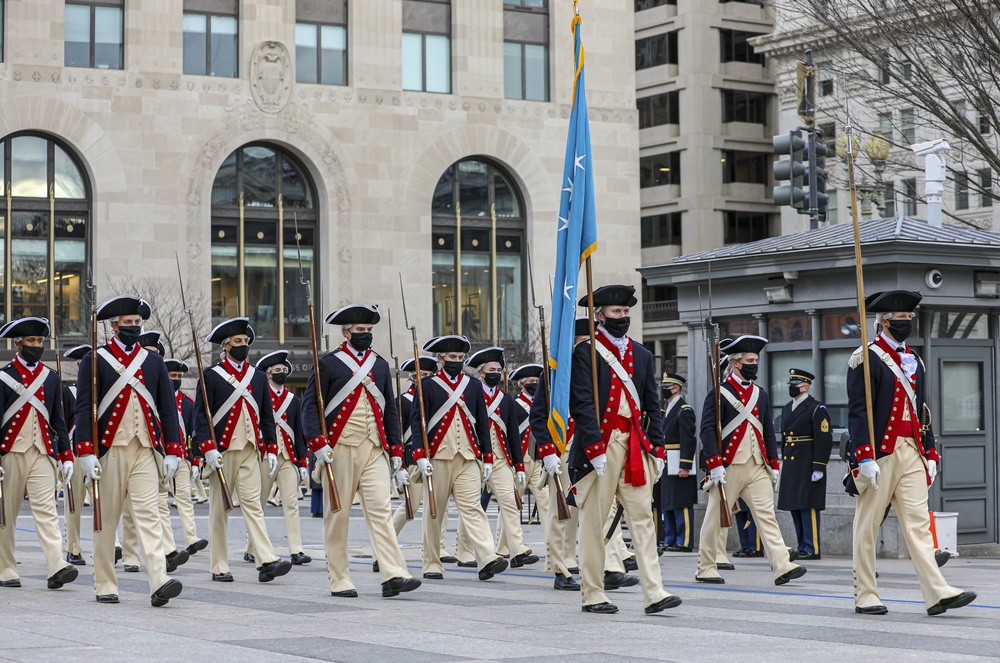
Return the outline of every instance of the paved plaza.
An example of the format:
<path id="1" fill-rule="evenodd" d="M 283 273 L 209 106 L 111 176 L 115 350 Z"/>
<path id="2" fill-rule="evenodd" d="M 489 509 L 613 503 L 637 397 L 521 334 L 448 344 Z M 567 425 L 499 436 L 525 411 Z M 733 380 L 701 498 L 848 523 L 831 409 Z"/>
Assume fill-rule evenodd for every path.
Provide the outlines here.
<path id="1" fill-rule="evenodd" d="M 494 661 L 525 663 L 613 661 L 699 661 L 738 657 L 744 661 L 944 661 L 1000 658 L 1000 560 L 981 558 L 954 558 L 945 568 L 946 577 L 954 586 L 977 590 L 980 599 L 971 606 L 933 619 L 925 614 L 909 560 L 879 560 L 880 586 L 890 613 L 881 618 L 853 614 L 850 559 L 834 558 L 805 563 L 810 572 L 801 580 L 775 588 L 765 559 L 735 560 L 737 570 L 724 573 L 727 585 L 710 587 L 695 583 L 696 554 L 666 554 L 660 559 L 668 589 L 685 600 L 681 607 L 653 616 L 645 616 L 639 586 L 610 593 L 621 612 L 611 617 L 582 613 L 578 593 L 555 592 L 543 563 L 504 573 L 488 583 L 478 581 L 475 570 L 448 566 L 444 581 L 426 581 L 417 592 L 382 600 L 378 575 L 373 573 L 362 513 L 354 506 L 351 537 L 352 569 L 360 598 L 340 599 L 330 597 L 322 547 L 322 520 L 308 517 L 308 501 L 303 501 L 303 538 L 313 563 L 269 584 L 258 583 L 253 566 L 242 561 L 243 524 L 237 509 L 230 521 L 230 557 L 235 584 L 212 583 L 205 550 L 172 575 L 184 583 L 184 594 L 162 609 L 150 608 L 146 575 L 119 573 L 121 605 L 98 605 L 94 599 L 89 539 L 83 543 L 87 564 L 77 582 L 57 591 L 45 589 L 45 567 L 25 504 L 16 525 L 22 589 L 0 589 L 0 660 L 33 662 L 196 661 L 249 663 L 315 660 L 351 663 Z M 413 576 L 420 577 L 420 515 L 400 536 Z M 280 555 L 287 554 L 280 508 L 267 507 L 267 525 Z M 526 541 L 538 552 L 542 551 L 540 527 L 526 526 Z M 199 534 L 208 533 L 207 506 L 196 506 Z M 449 525 L 449 549 L 454 544 L 454 510 Z M 84 532 L 90 531 L 89 508 L 85 511 Z"/>

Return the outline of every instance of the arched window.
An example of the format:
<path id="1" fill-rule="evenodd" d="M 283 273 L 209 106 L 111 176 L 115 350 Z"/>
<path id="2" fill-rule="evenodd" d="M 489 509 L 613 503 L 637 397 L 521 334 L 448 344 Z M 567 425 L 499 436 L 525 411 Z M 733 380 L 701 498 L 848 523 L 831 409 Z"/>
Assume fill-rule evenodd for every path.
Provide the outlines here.
<path id="1" fill-rule="evenodd" d="M 238 149 L 228 156 L 220 167 L 212 188 L 212 324 L 237 315 L 248 315 L 258 336 L 284 343 L 286 338 L 309 338 L 305 288 L 300 284 L 295 224 L 297 223 L 302 262 L 307 278 L 315 284 L 313 277 L 317 210 L 315 189 L 304 167 L 289 153 L 273 145 L 249 144 Z"/>
<path id="2" fill-rule="evenodd" d="M 88 329 L 89 309 L 85 284 L 91 201 L 90 185 L 79 162 L 69 149 L 47 135 L 34 133 L 16 133 L 3 138 L 0 143 L 5 208 L 1 211 L 4 254 L 1 289 L 3 322 L 28 315 L 47 317 L 52 323 L 54 336 L 83 336 Z"/>
<path id="3" fill-rule="evenodd" d="M 525 281 L 523 259 L 525 216 L 523 201 L 512 179 L 503 168 L 481 157 L 473 157 L 456 162 L 443 173 L 434 191 L 432 207 L 433 221 L 432 257 L 433 273 L 434 334 L 463 333 L 477 344 L 516 342 L 525 340 L 524 305 Z"/>

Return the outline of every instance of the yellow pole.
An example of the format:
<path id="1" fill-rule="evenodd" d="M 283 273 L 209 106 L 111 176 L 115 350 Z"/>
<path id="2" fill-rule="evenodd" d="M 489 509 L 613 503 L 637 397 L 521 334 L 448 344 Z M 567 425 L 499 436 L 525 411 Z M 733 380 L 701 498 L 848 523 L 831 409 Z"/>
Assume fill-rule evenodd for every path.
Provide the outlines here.
<path id="1" fill-rule="evenodd" d="M 54 185 L 50 183 L 49 190 L 49 216 L 48 239 L 48 308 L 50 324 L 54 327 L 56 318 L 55 305 L 55 289 L 56 285 L 55 262 L 54 251 L 55 253 L 55 208 Z M 50 348 L 55 349 L 56 347 L 54 334 L 50 334 Z"/>
<path id="2" fill-rule="evenodd" d="M 277 318 L 278 328 L 278 338 L 279 344 L 284 344 L 285 340 L 285 329 L 284 325 L 285 315 L 284 278 L 284 260 L 283 255 L 284 247 L 283 234 L 284 230 L 283 207 L 283 195 L 278 195 L 278 220 L 277 243 L 277 285 L 278 289 L 277 298 L 277 304 L 278 314 Z"/>
<path id="3" fill-rule="evenodd" d="M 244 257 L 245 243 L 244 204 L 244 194 L 240 191 L 239 198 L 239 215 L 237 239 L 238 240 L 237 255 L 237 268 L 238 274 L 237 291 L 237 315 L 241 317 L 245 315 L 246 297 L 245 286 L 245 261 Z"/>
<path id="4" fill-rule="evenodd" d="M 12 243 L 13 239 L 12 204 L 11 185 L 8 181 L 5 192 L 6 202 L 5 232 L 4 255 L 4 322 L 9 322 L 12 317 Z M 12 344 L 10 339 L 7 339 L 7 350 L 11 349 Z"/>
<path id="5" fill-rule="evenodd" d="M 458 335 L 462 335 L 462 309 L 461 298 L 462 282 L 461 259 L 461 219 L 460 202 L 456 201 L 455 205 L 456 223 L 456 242 L 455 251 L 456 257 L 455 262 L 456 268 L 455 319 L 455 323 L 454 327 Z"/>
<path id="6" fill-rule="evenodd" d="M 491 302 L 492 332 L 492 341 L 494 346 L 499 346 L 498 329 L 498 303 L 497 294 L 498 290 L 497 277 L 496 250 L 496 244 L 497 236 L 495 202 L 491 206 L 491 272 Z"/>

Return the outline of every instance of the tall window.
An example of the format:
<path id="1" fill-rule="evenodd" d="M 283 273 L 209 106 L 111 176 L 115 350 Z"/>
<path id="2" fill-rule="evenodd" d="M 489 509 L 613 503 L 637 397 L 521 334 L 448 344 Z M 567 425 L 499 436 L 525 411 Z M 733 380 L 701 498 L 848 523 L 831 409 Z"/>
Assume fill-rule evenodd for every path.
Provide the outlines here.
<path id="1" fill-rule="evenodd" d="M 896 194 L 895 182 L 889 181 L 884 186 L 882 198 L 882 214 L 884 218 L 896 217 L 896 206 L 895 202 Z"/>
<path id="2" fill-rule="evenodd" d="M 722 94 L 722 123 L 737 122 L 767 124 L 767 98 L 765 94 L 735 90 L 723 90 Z"/>
<path id="3" fill-rule="evenodd" d="M 402 70 L 402 86 L 404 90 L 410 90 L 443 93 L 451 93 L 451 13 L 450 0 L 403 0 Z"/>
<path id="4" fill-rule="evenodd" d="M 893 142 L 893 120 L 892 112 L 878 112 L 879 131 L 890 144 Z"/>
<path id="5" fill-rule="evenodd" d="M 679 91 L 671 91 L 651 96 L 637 99 L 637 106 L 639 113 L 639 128 L 642 129 L 665 124 L 679 124 Z"/>
<path id="6" fill-rule="evenodd" d="M 902 180 L 903 190 L 902 197 L 903 215 L 913 217 L 917 215 L 917 203 L 918 199 L 916 181 L 915 177 Z"/>
<path id="7" fill-rule="evenodd" d="M 736 183 L 767 184 L 769 167 L 772 156 L 764 153 L 729 150 L 723 150 L 722 157 L 723 183 Z"/>
<path id="8" fill-rule="evenodd" d="M 0 140 L 0 158 L 6 207 L 0 211 L 4 252 L 0 309 L 4 322 L 24 316 L 43 316 L 54 322 L 53 334 L 59 336 L 83 336 L 88 328 L 88 297 L 85 286 L 85 266 L 87 262 L 87 240 L 90 222 L 90 186 L 79 163 L 67 148 L 45 135 L 22 133 L 8 136 Z M 5 216 L 9 210 L 10 224 Z"/>
<path id="9" fill-rule="evenodd" d="M 549 33 L 549 14 L 546 0 L 504 0 L 504 81 L 506 98 L 539 101 L 549 101 L 549 60 L 548 55 Z"/>
<path id="10" fill-rule="evenodd" d="M 915 141 L 916 137 L 915 133 L 916 129 L 915 113 L 913 108 L 905 108 L 900 110 L 900 135 L 903 145 L 907 146 L 912 145 Z"/>
<path id="11" fill-rule="evenodd" d="M 833 95 L 835 91 L 834 76 L 832 69 L 828 64 L 819 64 L 817 67 L 817 78 L 818 82 L 817 89 L 819 96 L 824 97 Z"/>
<path id="12" fill-rule="evenodd" d="M 456 333 L 467 335 L 475 345 L 523 341 L 525 336 L 524 300 L 525 278 L 523 261 L 525 224 L 524 206 L 520 193 L 509 174 L 501 167 L 481 157 L 472 157 L 452 164 L 441 177 L 433 194 L 432 272 L 434 335 Z"/>
<path id="13" fill-rule="evenodd" d="M 65 6 L 64 41 L 64 65 L 68 67 L 80 67 L 106 69 L 123 69 L 123 0 L 92 0 L 88 2 L 67 2 Z M 0 13 L 4 8 L 0 4 Z"/>
<path id="14" fill-rule="evenodd" d="M 757 54 L 748 40 L 759 36 L 763 33 L 754 33 L 743 31 L 720 29 L 721 62 L 742 62 L 762 65 L 766 64 L 764 54 Z"/>
<path id="15" fill-rule="evenodd" d="M 993 204 L 993 195 L 992 191 L 993 185 L 992 169 L 986 168 L 977 171 L 979 187 L 979 207 L 991 207 Z"/>
<path id="16" fill-rule="evenodd" d="M 726 211 L 724 221 L 724 244 L 744 243 L 761 240 L 770 237 L 770 215 L 765 213 L 730 211 Z"/>
<path id="17" fill-rule="evenodd" d="M 682 214 L 680 212 L 668 213 L 641 217 L 641 248 L 648 248 L 667 245 L 680 246 L 681 242 Z"/>
<path id="18" fill-rule="evenodd" d="M 656 155 L 641 157 L 640 162 L 640 188 L 645 188 L 666 185 L 679 185 L 681 181 L 681 160 L 679 151 L 675 151 Z"/>
<path id="19" fill-rule="evenodd" d="M 956 172 L 954 176 L 954 206 L 956 210 L 965 210 L 969 209 L 969 175 L 965 172 Z"/>
<path id="20" fill-rule="evenodd" d="M 239 74 L 238 62 L 239 0 L 184 0 L 183 31 L 183 73 L 189 74 L 236 78 Z"/>
<path id="21" fill-rule="evenodd" d="M 213 324 L 238 315 L 248 315 L 258 336 L 276 338 L 282 344 L 286 338 L 306 339 L 309 335 L 306 295 L 299 281 L 295 226 L 297 222 L 303 264 L 307 276 L 314 285 L 316 233 L 318 215 L 314 187 L 304 167 L 291 155 L 276 147 L 265 144 L 249 144 L 230 154 L 221 165 L 212 188 L 212 281 L 211 296 Z"/>
<path id="22" fill-rule="evenodd" d="M 345 2 L 312 3 L 296 2 L 296 81 L 300 83 L 314 83 L 330 85 L 347 85 L 347 7 Z"/>
<path id="23" fill-rule="evenodd" d="M 678 64 L 678 31 L 673 31 L 635 40 L 636 56 L 636 71 L 666 64 Z"/>

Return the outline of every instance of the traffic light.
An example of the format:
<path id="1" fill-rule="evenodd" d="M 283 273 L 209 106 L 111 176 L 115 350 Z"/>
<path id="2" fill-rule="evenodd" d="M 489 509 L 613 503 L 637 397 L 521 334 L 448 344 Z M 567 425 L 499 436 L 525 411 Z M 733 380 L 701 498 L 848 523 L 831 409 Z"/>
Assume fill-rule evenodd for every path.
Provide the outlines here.
<path id="1" fill-rule="evenodd" d="M 804 177 L 806 170 L 803 162 L 805 153 L 806 144 L 802 137 L 801 130 L 797 129 L 786 134 L 773 136 L 772 142 L 775 153 L 779 155 L 787 155 L 790 159 L 773 162 L 773 172 L 776 182 L 786 181 L 790 183 L 774 187 L 774 203 L 780 206 L 786 205 L 801 211 L 807 208 L 806 195 L 804 188 Z"/>
<path id="2" fill-rule="evenodd" d="M 807 166 L 805 177 L 809 187 L 816 190 L 816 206 L 820 215 L 826 215 L 829 197 L 826 192 L 828 173 L 825 167 L 825 159 L 828 153 L 827 145 L 824 140 L 823 130 L 816 128 L 810 138 L 814 143 L 813 150 L 814 160 Z"/>

